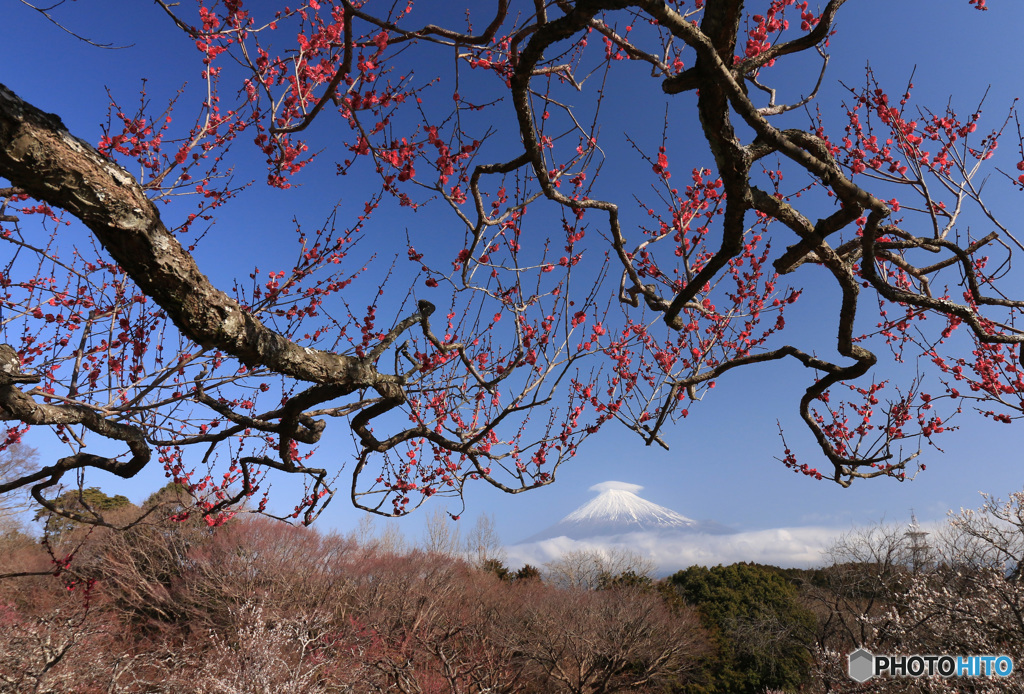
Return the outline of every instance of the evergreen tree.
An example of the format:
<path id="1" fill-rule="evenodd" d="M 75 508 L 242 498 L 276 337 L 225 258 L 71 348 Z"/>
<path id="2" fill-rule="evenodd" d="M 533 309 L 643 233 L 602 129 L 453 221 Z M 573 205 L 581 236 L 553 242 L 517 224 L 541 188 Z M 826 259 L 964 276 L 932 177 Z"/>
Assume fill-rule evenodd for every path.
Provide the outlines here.
<path id="1" fill-rule="evenodd" d="M 759 694 L 767 689 L 788 689 L 797 687 L 806 679 L 811 661 L 808 648 L 815 623 L 815 616 L 798 602 L 797 589 L 773 568 L 745 562 L 728 566 L 690 567 L 671 576 L 667 582 L 685 602 L 698 608 L 704 625 L 712 635 L 716 654 L 706 665 L 702 684 L 691 690 L 702 694 Z"/>
<path id="2" fill-rule="evenodd" d="M 72 531 L 89 522 L 101 521 L 103 512 L 124 509 L 132 506 L 131 501 L 123 495 L 109 496 L 96 486 L 83 489 L 76 489 L 65 492 L 53 500 L 53 504 L 60 513 L 56 513 L 42 508 L 34 515 L 34 520 L 38 521 L 45 518 L 44 531 L 51 543 L 58 543 Z"/>

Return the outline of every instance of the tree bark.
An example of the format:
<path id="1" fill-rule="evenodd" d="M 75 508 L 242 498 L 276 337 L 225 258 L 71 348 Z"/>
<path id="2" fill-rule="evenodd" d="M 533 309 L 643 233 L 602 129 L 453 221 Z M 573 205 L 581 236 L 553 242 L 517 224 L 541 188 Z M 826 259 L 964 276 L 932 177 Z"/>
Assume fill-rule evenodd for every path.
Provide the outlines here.
<path id="1" fill-rule="evenodd" d="M 290 377 L 311 382 L 344 385 L 347 392 L 396 378 L 379 375 L 371 363 L 358 358 L 302 347 L 265 326 L 212 284 L 162 221 L 157 210 L 133 176 L 67 130 L 59 117 L 36 109 L 0 83 L 0 175 L 32 197 L 68 211 L 86 225 L 115 260 L 147 296 L 152 297 L 185 335 L 203 347 L 218 349 L 231 354 L 248 367 L 263 366 Z"/>

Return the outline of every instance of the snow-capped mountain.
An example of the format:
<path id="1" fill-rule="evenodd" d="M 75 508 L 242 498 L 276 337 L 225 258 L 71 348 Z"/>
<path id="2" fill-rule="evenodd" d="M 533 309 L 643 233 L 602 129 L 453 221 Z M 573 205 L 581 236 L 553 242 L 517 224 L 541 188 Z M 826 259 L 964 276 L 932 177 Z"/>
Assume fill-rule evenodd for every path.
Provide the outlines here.
<path id="1" fill-rule="evenodd" d="M 608 537 L 634 533 L 654 533 L 660 535 L 688 534 L 692 533 L 725 534 L 733 531 L 714 522 L 698 522 L 667 508 L 641 498 L 636 493 L 643 488 L 639 485 L 611 481 L 592 486 L 590 490 L 599 492 L 597 497 L 570 513 L 554 525 L 522 541 L 537 542 L 564 536 L 576 540 L 598 537 Z"/>

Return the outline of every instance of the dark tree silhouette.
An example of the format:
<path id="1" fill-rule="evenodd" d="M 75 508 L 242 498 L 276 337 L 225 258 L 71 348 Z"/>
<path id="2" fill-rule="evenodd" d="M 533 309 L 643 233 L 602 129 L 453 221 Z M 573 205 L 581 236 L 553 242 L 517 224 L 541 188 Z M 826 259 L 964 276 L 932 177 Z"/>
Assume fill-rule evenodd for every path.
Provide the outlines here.
<path id="1" fill-rule="evenodd" d="M 192 39 L 204 83 L 197 120 L 180 128 L 178 112 L 143 100 L 137 111 L 114 104 L 105 134 L 95 146 L 68 132 L 61 121 L 0 86 L 0 235 L 11 252 L 0 281 L 6 326 L 0 393 L 9 446 L 31 427 L 51 426 L 74 452 L 0 485 L 0 494 L 29 487 L 37 502 L 57 511 L 45 495 L 69 474 L 88 467 L 131 478 L 153 461 L 199 498 L 201 511 L 214 525 L 246 498 L 264 511 L 270 471 L 305 476 L 308 488 L 291 515 L 309 523 L 333 494 L 338 472 L 311 455 L 331 418 L 344 420 L 356 445 L 350 475 L 352 502 L 376 513 L 401 515 L 435 494 L 461 495 L 468 480 L 483 480 L 512 494 L 547 484 L 586 437 L 614 420 L 657 445 L 668 423 L 686 416 L 718 378 L 741 367 L 790 360 L 808 368 L 808 384 L 796 407 L 820 448 L 820 470 L 786 449 L 780 460 L 798 472 L 846 485 L 856 478 L 906 475 L 906 466 L 946 425 L 934 402 L 945 397 L 953 413 L 965 400 L 996 421 L 1010 421 L 1024 410 L 1017 319 L 1023 303 L 1003 291 L 1005 258 L 1016 241 L 981 199 L 981 183 L 1002 128 L 980 135 L 980 113 L 913 111 L 910 92 L 893 99 L 872 78 L 851 93 L 846 130 L 832 133 L 792 112 L 814 98 L 826 74 L 828 41 L 846 0 L 829 0 L 818 13 L 805 1 L 608 0 L 498 1 L 482 30 L 456 28 L 443 11 L 435 22 L 417 24 L 408 5 L 320 1 L 263 15 L 234 1 L 200 5 L 198 16 L 159 0 L 157 12 Z M 226 221 L 239 188 L 227 174 L 236 151 L 252 141 L 267 161 L 269 186 L 286 189 L 311 171 L 314 125 L 333 128 L 338 172 L 379 183 L 358 215 L 339 207 L 316 231 L 297 226 L 297 259 L 223 290 L 205 275 L 191 252 L 215 217 Z M 669 115 L 657 153 L 630 139 L 659 199 L 630 214 L 626 168 L 607 160 L 600 130 L 617 73 L 637 61 L 648 67 L 656 89 L 636 92 Z M 785 310 L 802 298 L 796 282 L 810 265 L 825 271 L 842 299 L 831 317 L 824 299 L 816 314 L 838 325 L 833 354 L 818 355 L 786 331 Z M 931 386 L 868 379 L 881 353 L 932 364 Z M 821 73 L 810 77 L 803 96 L 783 104 L 774 87 L 798 54 L 822 55 Z M 418 209 L 429 203 L 452 214 L 445 230 L 428 223 L 395 235 L 381 208 Z M 360 237 L 383 257 L 396 248 L 413 275 L 403 287 L 398 269 L 369 269 L 351 253 Z M 706 140 L 707 160 L 685 173 L 670 168 L 673 138 Z M 120 443 L 121 455 L 85 452 L 96 437 Z M 92 232 L 86 242 L 54 222 L 73 218 Z M 188 191 L 198 203 L 190 212 L 163 204 Z M 968 210 L 993 232 L 975 237 L 966 226 Z M 863 333 L 865 306 L 881 311 L 877 327 Z M 946 346 L 955 332 L 973 344 L 973 352 Z"/>

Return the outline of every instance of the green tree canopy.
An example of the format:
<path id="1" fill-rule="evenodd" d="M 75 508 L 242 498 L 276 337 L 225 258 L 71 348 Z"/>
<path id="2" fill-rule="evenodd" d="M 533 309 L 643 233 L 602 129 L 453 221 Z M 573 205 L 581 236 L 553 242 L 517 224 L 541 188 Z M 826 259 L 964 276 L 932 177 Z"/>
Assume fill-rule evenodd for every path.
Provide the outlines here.
<path id="1" fill-rule="evenodd" d="M 42 508 L 35 514 L 34 519 L 38 521 L 45 518 L 44 531 L 52 542 L 58 542 L 70 532 L 82 524 L 75 516 L 85 519 L 99 520 L 99 516 L 102 512 L 128 508 L 134 505 L 123 495 L 109 496 L 96 486 L 87 488 L 70 490 L 53 499 L 53 504 L 58 510 L 68 515 L 61 515 Z"/>
<path id="2" fill-rule="evenodd" d="M 713 634 L 718 656 L 708 662 L 703 683 L 694 690 L 702 693 L 759 694 L 767 689 L 794 688 L 805 679 L 811 661 L 807 647 L 815 622 L 814 614 L 800 604 L 796 587 L 774 568 L 748 563 L 739 563 L 727 566 L 691 567 L 669 577 L 668 583 L 685 602 L 698 608 L 705 627 Z"/>

